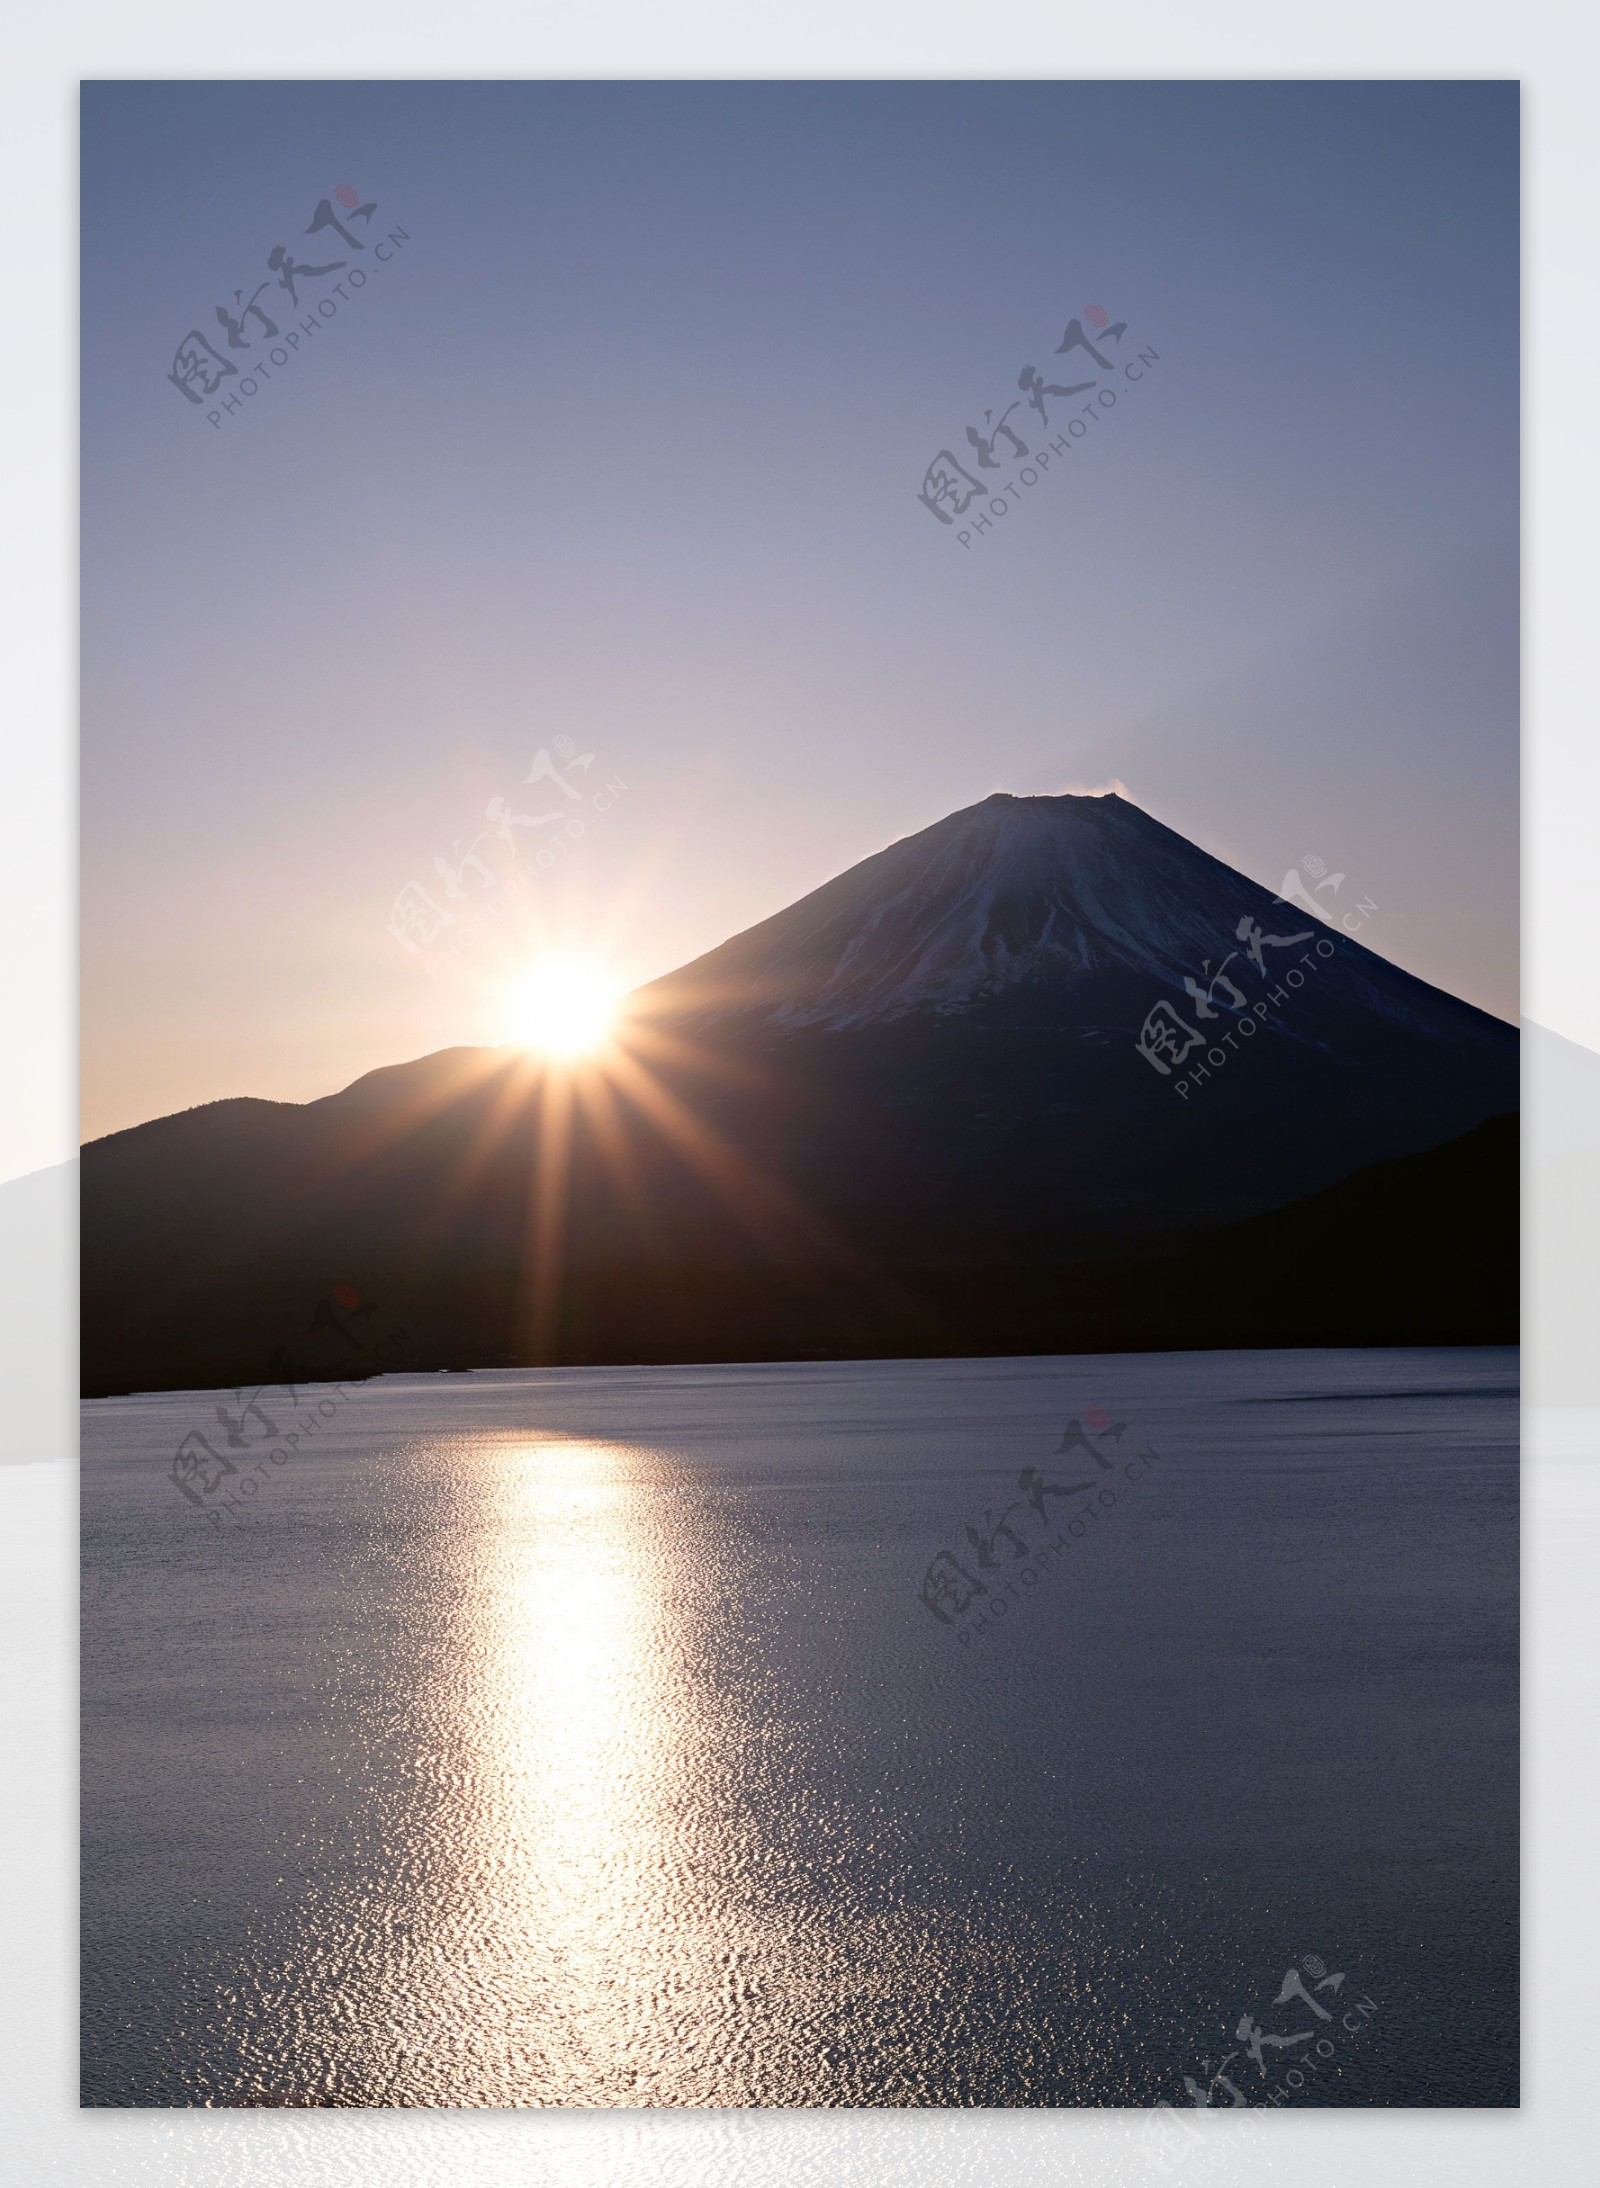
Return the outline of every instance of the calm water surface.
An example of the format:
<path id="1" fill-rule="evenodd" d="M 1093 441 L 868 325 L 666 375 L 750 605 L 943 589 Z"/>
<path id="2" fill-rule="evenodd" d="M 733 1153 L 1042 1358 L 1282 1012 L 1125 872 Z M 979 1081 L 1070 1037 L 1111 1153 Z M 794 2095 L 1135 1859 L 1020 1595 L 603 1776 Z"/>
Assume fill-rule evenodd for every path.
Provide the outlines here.
<path id="1" fill-rule="evenodd" d="M 225 1450 L 213 1393 L 100 1401 L 84 1408 L 84 2102 L 97 2105 L 584 2106 L 1154 2106 L 1223 2071 L 1252 2103 L 1497 2106 L 1516 2102 L 1516 1355 L 1471 1349 L 481 1373 L 261 1394 L 278 1439 L 232 1455 L 258 1486 L 220 1530 L 173 1488 L 171 1454 L 191 1428 Z M 1074 1416 L 1095 1447 L 1057 1454 Z M 316 1434 L 284 1438 L 320 1399 Z"/>

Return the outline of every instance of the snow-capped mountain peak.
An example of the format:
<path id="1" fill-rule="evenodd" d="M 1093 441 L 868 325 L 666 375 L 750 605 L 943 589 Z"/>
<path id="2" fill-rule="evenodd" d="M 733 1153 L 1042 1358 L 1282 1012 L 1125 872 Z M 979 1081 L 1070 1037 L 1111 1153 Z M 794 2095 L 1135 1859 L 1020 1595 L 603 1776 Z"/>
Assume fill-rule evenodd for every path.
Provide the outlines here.
<path id="1" fill-rule="evenodd" d="M 1062 999 L 1108 976 L 1142 975 L 1158 990 L 1227 957 L 1242 914 L 1271 914 L 1274 897 L 1116 794 L 1018 797 L 1001 791 L 873 855 L 777 914 L 637 993 L 636 1006 L 696 1027 L 734 1019 L 774 1030 L 841 1030 L 921 1012 L 959 1013 L 1023 989 L 1049 990 Z"/>

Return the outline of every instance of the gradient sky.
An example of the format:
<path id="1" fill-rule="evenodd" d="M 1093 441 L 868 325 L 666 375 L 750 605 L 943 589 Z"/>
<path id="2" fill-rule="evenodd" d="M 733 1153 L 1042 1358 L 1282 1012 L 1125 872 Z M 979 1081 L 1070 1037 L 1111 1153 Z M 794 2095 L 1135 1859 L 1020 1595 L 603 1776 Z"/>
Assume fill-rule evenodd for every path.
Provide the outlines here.
<path id="1" fill-rule="evenodd" d="M 384 927 L 397 891 L 481 827 L 492 795 L 519 802 L 533 753 L 566 735 L 629 786 L 539 893 L 543 941 L 604 955 L 627 985 L 672 968 L 871 852 L 1000 787 L 1024 794 L 1117 783 L 1156 816 L 1268 885 L 1311 852 L 1380 906 L 1362 939 L 1424 978 L 1513 1017 L 1517 956 L 1517 102 L 1513 84 L 124 84 L 87 86 L 83 102 L 84 1135 L 232 1093 L 311 1099 L 384 1062 L 505 1035 L 502 981 L 454 969 L 430 980 Z M 1098 303 L 1162 360 L 1056 471 L 966 552 L 915 500 L 926 464 L 1053 356 L 1068 319 Z M 345 247 L 303 233 L 316 202 L 348 184 L 411 240 L 218 432 L 165 379 L 179 338 L 264 278 L 274 243 L 317 265 Z"/>

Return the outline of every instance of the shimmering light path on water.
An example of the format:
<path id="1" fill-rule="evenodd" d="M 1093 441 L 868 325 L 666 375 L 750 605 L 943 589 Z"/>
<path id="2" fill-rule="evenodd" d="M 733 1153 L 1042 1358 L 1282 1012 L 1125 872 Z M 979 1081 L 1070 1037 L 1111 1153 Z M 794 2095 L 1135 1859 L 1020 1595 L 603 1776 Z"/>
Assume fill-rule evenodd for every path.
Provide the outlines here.
<path id="1" fill-rule="evenodd" d="M 85 2102 L 102 2105 L 1156 2105 L 1232 2048 L 1241 2015 L 1289 2031 L 1272 2004 L 1288 1967 L 1313 1955 L 1381 2008 L 1291 2102 L 1445 2106 L 1515 2102 L 1515 1356 L 1464 1350 L 511 1372 L 362 1384 L 255 1493 L 247 1522 L 216 1531 L 166 1478 L 179 1439 L 214 1422 L 215 1394 L 107 1400 L 85 1408 Z M 1030 1503 L 1019 1473 L 1075 1482 L 1090 1462 L 1056 1453 L 1066 1421 L 1099 1406 L 1159 1457 L 1077 1536 L 1062 1531 L 1083 1500 Z M 928 1563 L 947 1548 L 995 1600 L 1020 1559 L 1037 1575 L 981 1633 L 975 1607 L 945 1627 L 918 1598 Z M 1247 2049 L 1228 2070 L 1263 2096 Z"/>

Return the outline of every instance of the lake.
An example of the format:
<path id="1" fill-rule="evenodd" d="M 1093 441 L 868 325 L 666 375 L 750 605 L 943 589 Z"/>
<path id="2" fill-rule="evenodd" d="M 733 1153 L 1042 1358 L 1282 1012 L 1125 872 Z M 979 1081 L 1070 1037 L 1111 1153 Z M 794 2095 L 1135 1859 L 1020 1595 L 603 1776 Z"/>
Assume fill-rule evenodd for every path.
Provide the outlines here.
<path id="1" fill-rule="evenodd" d="M 1508 2106 L 1517 2094 L 1517 1392 L 1515 1352 L 1475 1348 L 479 1372 L 247 1393 L 152 1394 L 83 1408 L 83 2102 L 94 2105 L 577 2106 Z"/>

